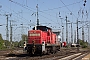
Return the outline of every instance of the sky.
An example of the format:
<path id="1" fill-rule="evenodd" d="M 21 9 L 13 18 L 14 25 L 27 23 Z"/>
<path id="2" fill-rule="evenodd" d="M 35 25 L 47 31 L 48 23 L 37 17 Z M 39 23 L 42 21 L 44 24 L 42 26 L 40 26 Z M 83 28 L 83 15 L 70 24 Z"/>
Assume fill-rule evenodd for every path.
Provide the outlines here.
<path id="1" fill-rule="evenodd" d="M 37 19 L 37 3 L 38 5 L 38 17 L 40 25 L 44 25 L 52 28 L 53 29 L 60 29 L 62 33 L 62 27 L 61 27 L 63 24 L 64 28 L 64 40 L 65 42 L 66 28 L 66 23 L 65 25 L 66 21 L 65 18 L 67 15 L 67 20 L 70 22 L 68 23 L 73 23 L 72 26 L 73 26 L 72 30 L 73 34 L 73 38 L 74 40 L 75 33 L 73 33 L 77 30 L 76 28 L 76 24 L 75 24 L 78 18 L 79 22 L 80 21 L 90 21 L 90 0 L 86 0 L 86 3 L 84 2 L 85 0 L 1 0 L 0 3 L 0 25 L 3 25 L 1 26 L 0 27 L 0 34 L 2 34 L 3 39 L 6 39 L 6 25 L 7 19 L 5 18 L 8 18 L 4 15 L 8 14 L 9 16 L 8 20 L 9 18 L 8 26 L 9 24 L 8 29 L 9 27 L 9 36 L 10 36 L 10 20 L 12 20 L 13 33 L 13 40 L 16 41 L 20 41 L 21 37 L 20 38 L 21 34 L 27 34 L 28 32 L 28 30 L 30 30 L 36 25 Z M 70 24 L 68 24 L 68 39 L 71 40 L 70 37 L 71 39 L 71 29 Z M 88 30 L 87 28 L 83 29 L 85 30 L 85 40 L 89 39 L 88 38 L 87 35 L 88 37 Z M 81 33 L 82 29 L 79 29 L 79 38 L 82 39 L 82 35 L 81 37 L 82 31 Z M 79 27 L 82 27 L 82 25 L 86 25 L 87 24 L 87 22 L 85 23 L 79 23 Z M 85 3 L 85 7 L 83 4 Z M 61 36 L 62 38 L 62 34 L 60 34 Z M 10 15 L 11 13 L 11 17 Z M 88 26 L 84 26 L 86 27 Z M 89 22 L 88 23 L 90 24 Z M 24 25 L 21 25 L 22 24 Z"/>

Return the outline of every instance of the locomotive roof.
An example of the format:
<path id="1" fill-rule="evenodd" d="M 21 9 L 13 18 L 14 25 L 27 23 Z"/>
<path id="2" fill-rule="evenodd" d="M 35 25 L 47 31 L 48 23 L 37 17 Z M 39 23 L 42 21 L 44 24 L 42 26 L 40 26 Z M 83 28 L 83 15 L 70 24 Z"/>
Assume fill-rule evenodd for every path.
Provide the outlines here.
<path id="1" fill-rule="evenodd" d="M 45 26 L 36 26 L 37 30 L 41 30 L 46 31 L 48 29 L 49 30 L 53 30 L 49 27 Z M 35 30 L 35 27 L 32 29 Z"/>

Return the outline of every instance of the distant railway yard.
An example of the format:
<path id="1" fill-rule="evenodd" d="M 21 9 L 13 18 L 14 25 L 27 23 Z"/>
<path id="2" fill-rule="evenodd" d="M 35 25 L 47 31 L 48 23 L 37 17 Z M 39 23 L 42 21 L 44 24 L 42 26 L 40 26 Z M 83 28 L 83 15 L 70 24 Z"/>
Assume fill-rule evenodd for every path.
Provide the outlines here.
<path id="1" fill-rule="evenodd" d="M 84 49 L 80 48 L 78 52 L 77 49 L 78 48 L 61 48 L 60 51 L 56 52 L 58 53 L 52 54 L 46 54 L 41 56 L 39 55 L 35 55 L 31 56 L 24 51 L 23 50 L 23 49 L 7 50 L 1 51 L 0 52 L 0 60 L 89 60 L 90 58 L 90 49 Z"/>

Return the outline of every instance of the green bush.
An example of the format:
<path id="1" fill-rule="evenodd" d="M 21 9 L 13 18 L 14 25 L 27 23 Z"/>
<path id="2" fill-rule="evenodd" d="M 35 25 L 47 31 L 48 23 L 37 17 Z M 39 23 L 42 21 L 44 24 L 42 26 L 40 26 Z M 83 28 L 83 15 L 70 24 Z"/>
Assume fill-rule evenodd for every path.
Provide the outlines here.
<path id="1" fill-rule="evenodd" d="M 84 40 L 80 40 L 80 44 L 82 48 L 87 48 L 88 47 L 88 43 L 83 41 Z"/>

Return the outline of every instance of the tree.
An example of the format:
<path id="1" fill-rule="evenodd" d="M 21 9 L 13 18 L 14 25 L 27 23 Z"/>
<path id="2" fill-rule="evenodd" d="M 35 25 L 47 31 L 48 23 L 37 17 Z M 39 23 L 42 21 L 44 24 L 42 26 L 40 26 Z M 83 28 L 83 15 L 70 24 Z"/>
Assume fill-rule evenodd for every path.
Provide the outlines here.
<path id="1" fill-rule="evenodd" d="M 13 42 L 13 46 L 16 47 L 20 46 L 19 45 L 19 43 L 20 42 L 17 41 Z"/>
<path id="2" fill-rule="evenodd" d="M 4 40 L 5 47 L 8 48 L 10 47 L 10 42 L 8 40 Z"/>
<path id="3" fill-rule="evenodd" d="M 3 49 L 4 45 L 4 41 L 1 34 L 0 35 L 0 49 Z"/>
<path id="4" fill-rule="evenodd" d="M 24 34 L 20 37 L 22 37 L 22 39 L 19 43 L 19 46 L 22 47 L 24 46 L 24 41 L 26 40 L 27 42 L 27 35 Z"/>
<path id="5" fill-rule="evenodd" d="M 82 48 L 86 48 L 88 45 L 88 43 L 83 41 L 84 40 L 80 40 L 80 44 Z"/>
<path id="6" fill-rule="evenodd" d="M 3 40 L 1 33 L 0 35 L 0 40 Z"/>

